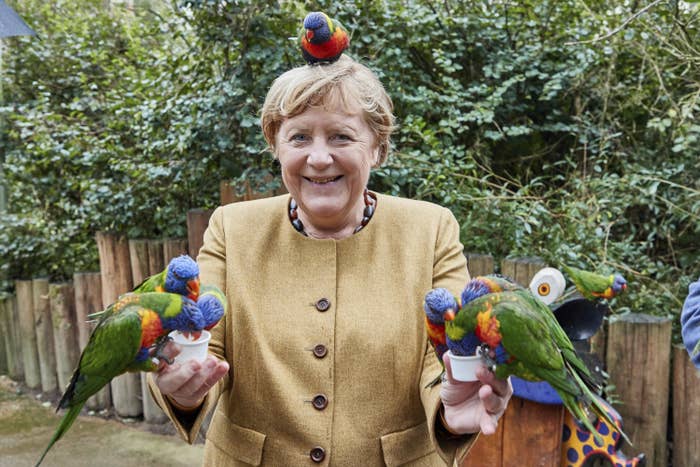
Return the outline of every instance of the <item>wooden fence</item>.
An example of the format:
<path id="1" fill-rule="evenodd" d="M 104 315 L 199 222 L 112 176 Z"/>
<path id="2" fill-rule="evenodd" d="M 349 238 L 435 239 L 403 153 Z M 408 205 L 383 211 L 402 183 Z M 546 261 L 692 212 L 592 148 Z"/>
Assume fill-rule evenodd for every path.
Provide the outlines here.
<path id="1" fill-rule="evenodd" d="M 76 273 L 70 283 L 54 284 L 43 278 L 16 281 L 16 296 L 0 300 L 0 371 L 31 388 L 55 397 L 65 388 L 91 331 L 86 315 L 101 309 L 149 275 L 162 270 L 167 260 L 185 252 L 196 258 L 211 211 L 194 210 L 187 215 L 188 239 L 147 240 L 137 239 L 130 240 L 118 235 L 99 233 L 96 238 L 100 254 L 100 272 Z M 694 434 L 693 427 L 700 426 L 700 376 L 682 346 L 671 347 L 671 320 L 639 314 L 611 316 L 605 327 L 591 339 L 592 347 L 607 367 L 616 397 L 624 403 L 614 405 L 624 419 L 624 428 L 635 445 L 623 447 L 628 456 L 646 453 L 648 466 L 700 466 L 700 438 Z M 561 464 L 563 409 L 514 398 L 500 423 L 496 436 L 481 437 L 463 465 L 511 465 L 556 466 Z M 166 418 L 151 400 L 140 375 L 128 374 L 115 379 L 110 386 L 89 400 L 87 406 L 91 410 L 113 410 L 119 417 L 142 417 L 149 423 L 162 423 Z M 467 254 L 471 276 L 498 271 L 525 285 L 544 264 L 535 258 L 517 258 L 504 260 L 497 269 L 492 256 Z M 672 454 L 667 433 L 672 433 Z"/>

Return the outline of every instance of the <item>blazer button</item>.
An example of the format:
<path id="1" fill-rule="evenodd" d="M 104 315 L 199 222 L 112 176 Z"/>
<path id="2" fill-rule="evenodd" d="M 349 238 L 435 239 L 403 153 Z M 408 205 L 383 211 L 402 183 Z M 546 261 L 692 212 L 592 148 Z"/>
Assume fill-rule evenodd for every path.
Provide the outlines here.
<path id="1" fill-rule="evenodd" d="M 316 463 L 320 463 L 324 460 L 325 456 L 325 450 L 321 447 L 316 447 L 312 448 L 310 452 L 310 457 L 312 461 Z"/>
<path id="2" fill-rule="evenodd" d="M 315 396 L 314 397 L 312 403 L 315 409 L 320 410 L 322 410 L 326 408 L 328 404 L 328 400 L 326 396 L 323 394 L 319 394 Z"/>
<path id="3" fill-rule="evenodd" d="M 325 357 L 326 356 L 328 351 L 326 346 L 322 344 L 319 344 L 314 347 L 313 352 L 314 356 L 320 359 Z"/>
<path id="4" fill-rule="evenodd" d="M 318 311 L 323 312 L 327 311 L 330 307 L 330 302 L 327 298 L 322 298 L 317 301 L 315 305 Z"/>

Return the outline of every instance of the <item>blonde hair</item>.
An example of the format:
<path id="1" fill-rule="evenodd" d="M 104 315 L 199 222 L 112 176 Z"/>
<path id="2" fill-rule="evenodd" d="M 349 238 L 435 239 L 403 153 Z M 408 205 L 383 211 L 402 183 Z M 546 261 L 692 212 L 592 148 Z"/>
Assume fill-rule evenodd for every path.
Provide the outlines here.
<path id="1" fill-rule="evenodd" d="M 390 148 L 390 136 L 394 128 L 393 103 L 379 80 L 372 71 L 343 54 L 334 64 L 310 65 L 294 68 L 280 75 L 273 83 L 267 95 L 262 108 L 261 123 L 264 135 L 270 149 L 274 153 L 277 133 L 284 120 L 299 115 L 309 108 L 314 107 L 331 108 L 338 104 L 349 112 L 362 111 L 366 122 L 374 134 L 379 152 L 377 167 L 386 161 Z"/>

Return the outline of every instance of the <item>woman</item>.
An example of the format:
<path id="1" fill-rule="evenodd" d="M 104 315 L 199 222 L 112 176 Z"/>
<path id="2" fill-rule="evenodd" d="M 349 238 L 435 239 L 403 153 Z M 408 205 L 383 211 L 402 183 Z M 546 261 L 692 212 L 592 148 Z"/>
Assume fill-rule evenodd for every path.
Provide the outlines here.
<path id="1" fill-rule="evenodd" d="M 692 361 L 697 368 L 700 368 L 700 280 L 689 284 L 689 293 L 685 300 L 681 315 L 682 336 L 683 342 L 690 356 Z"/>
<path id="2" fill-rule="evenodd" d="M 229 313 L 213 332 L 209 358 L 202 365 L 195 362 L 165 367 L 154 378 L 156 398 L 186 439 L 193 443 L 205 413 L 216 407 L 207 436 L 204 465 L 303 465 L 315 462 L 336 465 L 443 465 L 465 455 L 479 431 L 492 434 L 512 392 L 508 381 L 498 380 L 484 368 L 476 383 L 458 383 L 451 378 L 450 363 L 446 358 L 447 379 L 433 388 L 426 387 L 442 370 L 427 340 L 422 309 L 423 296 L 433 287 L 445 287 L 458 295 L 468 278 L 457 222 L 449 210 L 427 203 L 366 192 L 370 170 L 387 160 L 393 126 L 392 103 L 372 71 L 344 55 L 334 64 L 298 67 L 282 74 L 271 87 L 261 112 L 264 135 L 279 164 L 289 195 L 223 206 L 213 214 L 198 258 L 202 282 L 220 285 L 229 299 Z"/>

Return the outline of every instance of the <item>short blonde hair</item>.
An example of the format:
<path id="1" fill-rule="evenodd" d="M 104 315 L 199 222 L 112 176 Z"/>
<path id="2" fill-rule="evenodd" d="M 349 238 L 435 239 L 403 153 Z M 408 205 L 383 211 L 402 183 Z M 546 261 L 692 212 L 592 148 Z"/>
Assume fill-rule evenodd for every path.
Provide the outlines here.
<path id="1" fill-rule="evenodd" d="M 394 128 L 393 103 L 376 75 L 365 66 L 355 61 L 344 54 L 334 64 L 308 65 L 291 69 L 278 77 L 269 90 L 262 108 L 261 123 L 264 135 L 271 151 L 275 153 L 276 136 L 284 120 L 298 115 L 312 107 L 329 107 L 338 104 L 349 112 L 354 112 L 359 107 L 375 137 L 379 153 L 377 165 L 384 163 L 388 156 L 390 148 L 390 136 Z"/>

